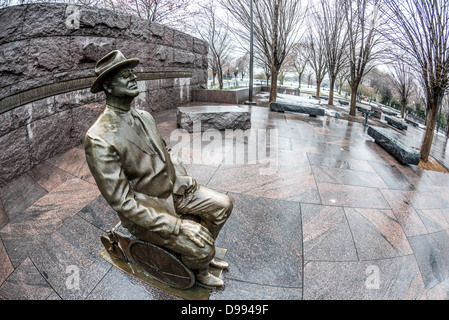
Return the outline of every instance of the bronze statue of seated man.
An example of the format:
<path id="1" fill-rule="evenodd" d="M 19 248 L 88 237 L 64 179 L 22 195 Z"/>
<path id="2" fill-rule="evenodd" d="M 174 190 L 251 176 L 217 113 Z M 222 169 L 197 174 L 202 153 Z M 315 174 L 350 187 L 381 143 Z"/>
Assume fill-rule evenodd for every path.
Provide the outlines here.
<path id="1" fill-rule="evenodd" d="M 185 265 L 193 271 L 198 282 L 207 286 L 218 287 L 223 285 L 223 281 L 209 272 L 209 266 L 224 269 L 229 266 L 227 262 L 214 257 L 215 253 L 214 242 L 231 213 L 234 204 L 228 196 L 197 184 L 194 178 L 190 177 L 175 155 L 171 155 L 158 131 L 154 120 L 150 113 L 130 107 L 133 100 L 139 93 L 134 68 L 139 63 L 139 59 L 126 59 L 120 51 L 115 50 L 98 61 L 95 67 L 96 78 L 91 87 L 92 94 L 103 91 L 106 95 L 106 105 L 104 111 L 88 131 L 85 138 L 85 149 L 87 162 L 100 191 L 106 200 L 117 213 L 123 226 L 135 237 L 180 254 Z M 187 219 L 183 219 L 184 214 L 200 217 L 200 223 Z"/>

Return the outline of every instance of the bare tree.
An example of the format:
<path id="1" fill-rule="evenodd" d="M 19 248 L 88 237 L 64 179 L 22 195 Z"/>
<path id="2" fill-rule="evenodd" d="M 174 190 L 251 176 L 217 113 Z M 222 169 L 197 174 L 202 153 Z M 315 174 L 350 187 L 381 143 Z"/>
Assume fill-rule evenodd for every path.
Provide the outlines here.
<path id="1" fill-rule="evenodd" d="M 394 72 L 390 72 L 393 87 L 396 91 L 398 93 L 401 105 L 401 117 L 404 118 L 407 105 L 413 89 L 415 88 L 414 79 L 410 66 L 404 62 L 405 61 L 398 56 L 392 64 Z"/>
<path id="2" fill-rule="evenodd" d="M 245 53 L 237 59 L 237 66 L 239 71 L 241 75 L 241 79 L 243 82 L 243 78 L 245 74 L 247 74 L 249 67 L 249 53 Z"/>
<path id="3" fill-rule="evenodd" d="M 351 90 L 350 116 L 356 116 L 356 101 L 358 88 L 363 78 L 375 65 L 373 62 L 381 56 L 383 48 L 381 47 L 382 41 L 378 29 L 379 17 L 378 0 L 341 0 L 343 4 L 344 14 L 348 30 L 348 52 L 349 76 L 348 80 Z"/>
<path id="4" fill-rule="evenodd" d="M 296 71 L 298 75 L 298 88 L 301 88 L 302 76 L 308 63 L 308 59 L 306 54 L 305 53 L 305 45 L 303 42 L 299 42 L 294 45 L 291 53 L 292 65 L 293 67 Z"/>
<path id="5" fill-rule="evenodd" d="M 190 18 L 192 14 L 189 10 L 192 6 L 193 0 L 100 0 L 102 3 L 102 7 L 108 8 L 113 10 L 135 15 L 142 19 L 148 20 L 152 22 L 157 22 L 163 24 L 168 24 L 173 27 L 183 27 L 185 30 L 185 22 Z M 91 1 L 89 0 L 81 0 L 84 1 Z"/>
<path id="6" fill-rule="evenodd" d="M 343 9 L 343 2 L 340 0 L 321 0 L 314 11 L 314 22 L 317 27 L 317 31 L 321 35 L 324 52 L 326 58 L 327 70 L 329 77 L 329 97 L 328 104 L 333 106 L 334 96 L 334 89 L 339 72 L 345 66 L 347 55 L 345 54 L 348 43 L 348 38 L 347 27 L 345 24 L 345 17 L 341 13 Z"/>
<path id="7" fill-rule="evenodd" d="M 12 0 L 0 0 L 0 8 L 2 8 L 10 6 L 14 3 L 13 2 Z"/>
<path id="8" fill-rule="evenodd" d="M 320 93 L 321 84 L 327 72 L 327 63 L 325 54 L 324 43 L 324 38 L 323 34 L 317 31 L 317 25 L 309 27 L 304 48 L 310 65 L 315 74 L 316 86 L 316 99 L 319 99 Z"/>
<path id="9" fill-rule="evenodd" d="M 347 59 L 346 59 L 344 64 L 341 67 L 337 74 L 336 81 L 337 86 L 338 90 L 338 94 L 342 95 L 342 91 L 344 83 L 348 81 L 349 77 L 349 72 L 348 63 Z"/>
<path id="10" fill-rule="evenodd" d="M 223 90 L 223 71 L 224 63 L 228 58 L 231 52 L 233 44 L 229 28 L 227 21 L 224 22 L 218 18 L 216 11 L 217 9 L 214 0 L 209 0 L 206 4 L 202 5 L 201 13 L 198 15 L 197 20 L 196 31 L 201 38 L 208 43 L 212 58 L 208 60 L 213 63 L 212 69 L 215 70 L 218 77 L 219 88 Z"/>
<path id="11" fill-rule="evenodd" d="M 277 91 L 277 80 L 278 74 L 286 57 L 300 34 L 298 30 L 302 23 L 307 10 L 302 4 L 304 0 L 258 0 L 253 2 L 254 14 L 254 50 L 262 52 L 271 69 L 271 78 L 270 101 L 276 101 Z M 251 24 L 250 13 L 250 1 L 244 0 L 220 0 L 223 6 L 228 10 L 238 23 L 240 28 L 235 28 L 235 33 L 245 41 L 249 41 Z"/>
<path id="12" fill-rule="evenodd" d="M 382 10 L 389 19 L 389 24 L 386 24 L 385 34 L 393 43 L 413 57 L 412 64 L 416 68 L 420 75 L 421 84 L 425 92 L 427 108 L 427 126 L 420 153 L 422 161 L 427 162 L 430 154 L 439 110 L 446 89 L 449 83 L 449 4 L 447 0 L 403 0 L 399 2 L 388 0 L 383 0 Z"/>

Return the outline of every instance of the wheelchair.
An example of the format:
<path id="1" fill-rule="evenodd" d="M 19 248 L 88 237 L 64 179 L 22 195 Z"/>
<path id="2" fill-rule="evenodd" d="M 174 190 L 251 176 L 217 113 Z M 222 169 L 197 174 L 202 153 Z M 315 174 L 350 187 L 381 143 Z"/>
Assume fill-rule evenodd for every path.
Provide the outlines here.
<path id="1" fill-rule="evenodd" d="M 179 254 L 172 252 L 167 249 L 136 238 L 125 228 L 119 223 L 113 228 L 107 231 L 107 235 L 102 235 L 101 240 L 106 250 L 109 254 L 122 261 L 129 263 L 133 263 L 139 266 L 147 272 L 151 277 L 168 286 L 179 289 L 190 289 L 195 283 L 195 276 L 191 270 L 181 261 Z"/>

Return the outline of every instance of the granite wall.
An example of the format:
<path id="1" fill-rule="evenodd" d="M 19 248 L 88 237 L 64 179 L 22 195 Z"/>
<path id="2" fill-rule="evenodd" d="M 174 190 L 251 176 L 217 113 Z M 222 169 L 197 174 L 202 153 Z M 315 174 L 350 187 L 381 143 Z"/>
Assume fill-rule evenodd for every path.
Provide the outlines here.
<path id="1" fill-rule="evenodd" d="M 81 143 L 86 132 L 104 108 L 104 94 L 91 94 L 89 88 L 94 78 L 94 67 L 96 61 L 112 50 L 119 49 L 128 57 L 137 57 L 142 61 L 135 69 L 138 73 L 139 96 L 135 101 L 135 107 L 153 112 L 176 107 L 192 100 L 192 91 L 207 84 L 207 46 L 203 41 L 168 27 L 111 11 L 89 7 L 47 3 L 16 6 L 0 9 L 0 187 L 44 160 Z"/>

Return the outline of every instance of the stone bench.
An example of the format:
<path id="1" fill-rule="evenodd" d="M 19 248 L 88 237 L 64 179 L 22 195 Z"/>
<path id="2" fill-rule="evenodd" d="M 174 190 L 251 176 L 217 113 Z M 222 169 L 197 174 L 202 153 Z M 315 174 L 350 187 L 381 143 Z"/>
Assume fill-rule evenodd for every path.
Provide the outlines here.
<path id="1" fill-rule="evenodd" d="M 369 126 L 368 131 L 368 135 L 374 138 L 375 142 L 377 143 L 398 160 L 402 164 L 409 164 L 418 165 L 420 160 L 420 153 L 392 135 L 387 129 Z"/>
<path id="2" fill-rule="evenodd" d="M 371 111 L 377 111 L 377 113 L 372 116 L 375 118 L 381 119 L 382 113 L 382 108 L 378 106 L 373 105 L 372 107 L 371 105 Z"/>
<path id="3" fill-rule="evenodd" d="M 405 118 L 405 122 L 412 125 L 412 126 L 417 127 L 420 125 L 416 122 Z"/>
<path id="4" fill-rule="evenodd" d="M 177 122 L 180 128 L 184 129 L 191 133 L 196 131 L 196 124 L 201 132 L 210 129 L 222 130 L 231 129 L 239 129 L 246 130 L 251 128 L 251 113 L 248 106 L 233 105 L 231 106 L 205 106 L 183 107 L 177 107 Z"/>
<path id="5" fill-rule="evenodd" d="M 383 113 L 388 114 L 386 115 L 396 116 L 398 113 L 387 109 L 383 109 Z"/>
<path id="6" fill-rule="evenodd" d="M 324 116 L 325 114 L 325 110 L 321 108 L 319 108 L 313 105 L 302 105 L 290 104 L 275 102 L 271 102 L 270 105 L 270 110 L 280 112 L 286 112 L 302 113 L 309 114 L 309 116 L 313 117 L 320 116 Z"/>
<path id="7" fill-rule="evenodd" d="M 401 130 L 407 130 L 408 126 L 401 121 L 401 120 L 387 116 L 385 116 L 385 121 L 389 124 L 394 126 Z"/>
<path id="8" fill-rule="evenodd" d="M 324 100 L 329 100 L 329 98 L 324 96 L 320 96 L 319 99 Z M 317 95 L 312 95 L 311 97 L 315 99 L 317 99 L 316 96 Z"/>

